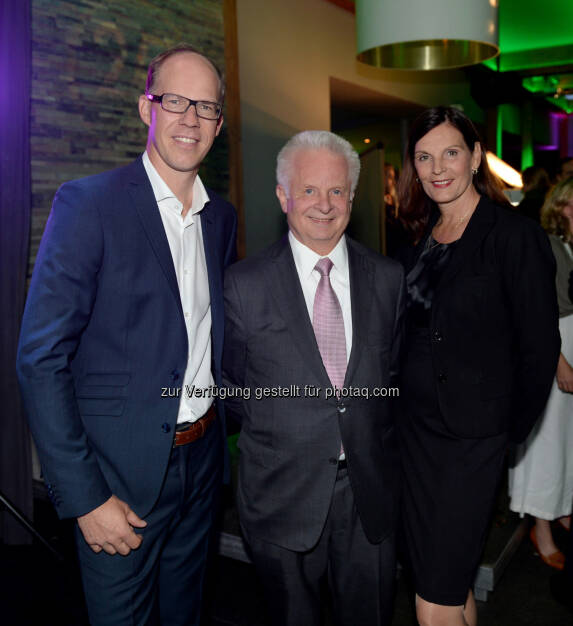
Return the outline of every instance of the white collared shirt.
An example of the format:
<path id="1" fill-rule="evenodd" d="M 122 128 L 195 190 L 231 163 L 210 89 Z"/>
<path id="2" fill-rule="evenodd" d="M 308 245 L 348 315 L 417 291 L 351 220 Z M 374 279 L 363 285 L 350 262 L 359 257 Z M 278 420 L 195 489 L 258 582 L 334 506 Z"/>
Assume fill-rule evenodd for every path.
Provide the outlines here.
<path id="1" fill-rule="evenodd" d="M 332 251 L 327 255 L 333 264 L 330 274 L 331 284 L 340 303 L 343 317 L 345 332 L 347 363 L 349 359 L 352 343 L 352 321 L 348 253 L 344 234 Z M 303 292 L 309 316 L 312 324 L 315 294 L 321 274 L 314 268 L 318 260 L 322 257 L 303 244 L 289 231 L 288 237 L 299 279 Z"/>
<path id="2" fill-rule="evenodd" d="M 202 397 L 188 394 L 187 389 L 207 389 L 214 385 L 211 367 L 211 312 L 209 286 L 206 261 L 199 213 L 210 199 L 198 175 L 194 181 L 192 206 L 186 216 L 182 217 L 183 206 L 158 173 L 145 151 L 143 155 L 143 163 L 153 190 L 168 241 L 176 274 L 187 333 L 189 349 L 188 360 L 183 381 L 177 422 L 195 421 L 206 413 L 212 403 L 212 398 L 209 393 Z"/>

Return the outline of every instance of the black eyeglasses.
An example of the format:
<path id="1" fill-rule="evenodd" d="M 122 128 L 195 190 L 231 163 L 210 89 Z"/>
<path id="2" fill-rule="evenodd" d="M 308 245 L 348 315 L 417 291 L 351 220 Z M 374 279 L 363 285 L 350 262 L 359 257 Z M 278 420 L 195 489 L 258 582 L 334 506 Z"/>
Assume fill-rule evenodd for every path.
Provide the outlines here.
<path id="1" fill-rule="evenodd" d="M 192 100 L 188 98 L 174 94 L 169 93 L 165 93 L 161 95 L 145 94 L 150 101 L 159 103 L 163 109 L 169 112 L 183 114 L 194 104 L 197 116 L 204 119 L 212 120 L 216 120 L 220 117 L 222 110 L 222 105 L 218 103 L 207 101 L 202 101 Z"/>

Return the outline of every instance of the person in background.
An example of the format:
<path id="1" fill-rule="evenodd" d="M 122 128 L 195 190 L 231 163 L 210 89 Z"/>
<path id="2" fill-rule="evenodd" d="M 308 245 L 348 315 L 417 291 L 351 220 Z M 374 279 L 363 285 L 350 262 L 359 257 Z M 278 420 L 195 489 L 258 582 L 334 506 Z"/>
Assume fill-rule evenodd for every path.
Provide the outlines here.
<path id="1" fill-rule="evenodd" d="M 514 467 L 510 468 L 509 477 L 510 509 L 523 515 L 528 513 L 535 518 L 535 525 L 531 528 L 530 537 L 539 555 L 546 564 L 559 570 L 563 569 L 565 558 L 554 542 L 550 522 L 556 519 L 569 530 L 573 491 L 573 306 L 568 294 L 570 274 L 573 270 L 573 177 L 562 179 L 549 193 L 542 209 L 541 223 L 548 234 L 557 265 L 556 285 L 559 308 L 559 327 L 562 343 L 555 379 L 543 416 L 538 422 L 525 443 L 518 447 Z"/>
<path id="2" fill-rule="evenodd" d="M 561 159 L 559 172 L 557 176 L 557 183 L 564 178 L 567 178 L 573 176 L 573 157 L 569 156 Z"/>
<path id="3" fill-rule="evenodd" d="M 399 186 L 400 210 L 422 236 L 405 261 L 407 274 L 407 314 L 401 392 L 404 408 L 399 424 L 404 481 L 402 514 L 408 559 L 415 584 L 417 617 L 421 625 L 474 626 L 477 622 L 477 611 L 471 589 L 484 545 L 508 441 L 525 439 L 546 403 L 560 350 L 554 278 L 556 265 L 546 235 L 539 226 L 512 211 L 489 170 L 482 144 L 473 123 L 459 110 L 449 107 L 436 107 L 425 111 L 412 125 Z"/>
<path id="4" fill-rule="evenodd" d="M 23 318 L 17 365 L 21 389 L 50 498 L 61 518 L 76 518 L 76 541 L 90 623 L 103 626 L 156 624 L 189 626 L 199 624 L 203 581 L 212 522 L 215 516 L 226 445 L 221 405 L 217 416 L 210 394 L 189 397 L 186 388 L 208 389 L 221 384 L 221 360 L 223 341 L 223 270 L 235 259 L 236 215 L 233 206 L 203 186 L 197 172 L 222 127 L 223 77 L 211 61 L 192 46 L 183 43 L 155 57 L 149 67 L 145 93 L 139 97 L 139 116 L 149 131 L 144 155 L 125 167 L 64 184 L 56 195 L 37 258 Z"/>
<path id="5" fill-rule="evenodd" d="M 550 187 L 550 183 L 549 176 L 544 168 L 537 166 L 531 166 L 523 171 L 522 176 L 524 197 L 517 207 L 517 211 L 526 216 L 538 222 L 540 221 L 540 212 L 544 202 L 546 194 Z"/>
<path id="6" fill-rule="evenodd" d="M 551 592 L 555 600 L 566 606 L 573 612 L 573 533 L 569 527 L 567 550 L 565 556 L 565 565 L 563 571 L 554 572 L 550 580 L 550 586 Z M 568 292 L 569 302 L 573 304 L 573 269 L 569 277 L 569 285 Z M 572 512 L 573 510 L 573 502 L 572 504 Z"/>
<path id="7" fill-rule="evenodd" d="M 224 380 L 231 387 L 252 389 L 251 398 L 227 402 L 227 413 L 241 423 L 238 504 L 240 522 L 268 600 L 273 623 L 282 626 L 318 626 L 323 623 L 324 583 L 329 587 L 334 623 L 343 626 L 385 626 L 391 623 L 395 573 L 395 538 L 399 489 L 399 461 L 394 419 L 397 396 L 390 390 L 396 381 L 401 340 L 404 287 L 401 264 L 369 250 L 345 235 L 360 167 L 359 157 L 347 141 L 328 131 L 304 131 L 291 138 L 277 155 L 277 195 L 289 227 L 288 235 L 257 255 L 231 266 L 225 275 L 225 325 Z"/>
<path id="8" fill-rule="evenodd" d="M 386 255 L 392 258 L 397 258 L 403 249 L 411 243 L 409 234 L 400 216 L 398 195 L 397 190 L 397 175 L 396 170 L 392 164 L 387 162 L 384 164 L 385 182 L 385 191 L 384 200 L 385 204 L 386 230 Z"/>
<path id="9" fill-rule="evenodd" d="M 392 164 L 386 161 L 384 164 L 385 183 L 384 188 L 385 193 L 384 197 L 384 201 L 387 207 L 393 209 L 393 217 L 398 217 L 398 207 L 397 180 L 396 170 Z"/>

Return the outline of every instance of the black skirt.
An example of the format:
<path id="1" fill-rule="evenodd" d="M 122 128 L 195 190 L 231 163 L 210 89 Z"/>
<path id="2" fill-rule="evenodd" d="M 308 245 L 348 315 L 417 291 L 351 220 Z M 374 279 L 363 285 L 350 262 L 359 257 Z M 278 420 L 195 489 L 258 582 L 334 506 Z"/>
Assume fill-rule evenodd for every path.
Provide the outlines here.
<path id="1" fill-rule="evenodd" d="M 443 605 L 463 605 L 474 580 L 483 550 L 502 469 L 507 440 L 506 434 L 480 439 L 459 438 L 447 429 L 439 409 L 436 390 L 436 378 L 432 364 L 429 332 L 427 328 L 411 328 L 408 332 L 401 395 L 403 399 L 403 412 L 400 423 L 404 485 L 402 506 L 403 528 L 409 560 L 417 594 L 427 601 Z"/>

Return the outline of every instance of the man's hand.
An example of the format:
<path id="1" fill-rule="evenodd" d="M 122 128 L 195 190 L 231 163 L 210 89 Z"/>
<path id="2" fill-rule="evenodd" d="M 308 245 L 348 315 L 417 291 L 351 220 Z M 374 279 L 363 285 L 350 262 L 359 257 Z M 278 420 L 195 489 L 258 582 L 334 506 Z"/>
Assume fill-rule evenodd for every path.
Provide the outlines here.
<path id="1" fill-rule="evenodd" d="M 561 353 L 560 355 L 557 368 L 556 378 L 558 386 L 561 391 L 566 392 L 573 393 L 573 369 L 569 363 Z"/>
<path id="2" fill-rule="evenodd" d="M 84 515 L 77 518 L 78 524 L 85 540 L 94 552 L 98 553 L 102 550 L 111 555 L 118 553 L 124 556 L 128 555 L 132 549 L 138 548 L 142 541 L 142 537 L 133 532 L 133 527 L 142 528 L 146 526 L 147 522 L 139 518 L 130 508 L 127 504 L 113 494 L 108 500 L 95 509 Z"/>

